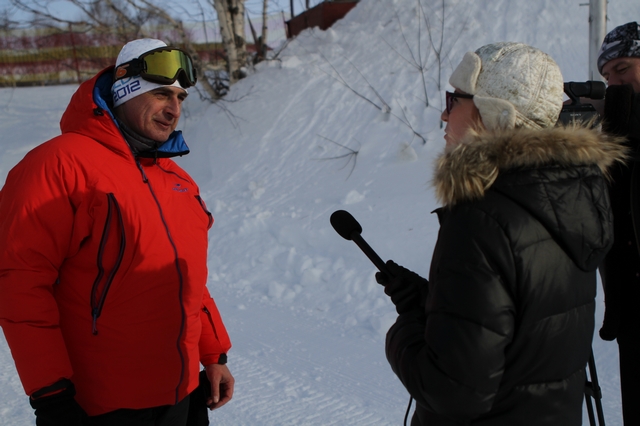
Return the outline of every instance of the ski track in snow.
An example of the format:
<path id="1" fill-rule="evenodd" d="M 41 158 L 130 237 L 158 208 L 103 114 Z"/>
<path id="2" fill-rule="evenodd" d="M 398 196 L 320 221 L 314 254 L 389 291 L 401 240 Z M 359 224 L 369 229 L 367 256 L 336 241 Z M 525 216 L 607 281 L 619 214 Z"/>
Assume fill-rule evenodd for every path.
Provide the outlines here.
<path id="1" fill-rule="evenodd" d="M 236 376 L 236 396 L 228 409 L 212 413 L 211 419 L 222 425 L 314 425 L 393 425 L 404 415 L 403 407 L 409 401 L 402 388 L 391 380 L 393 376 L 385 360 L 379 343 L 361 336 L 347 336 L 338 326 L 319 323 L 315 319 L 293 313 L 287 309 L 276 311 L 262 304 L 254 304 L 250 309 L 241 303 L 242 309 L 223 313 L 225 321 L 233 325 L 238 337 L 234 350 L 243 354 L 233 361 L 233 371 Z M 378 375 L 368 374 L 381 369 L 388 370 L 388 380 L 381 381 Z M 327 328 L 343 335 L 326 337 Z M 343 354 L 360 353 L 357 360 Z M 245 314 L 248 309 L 259 311 L 249 317 Z M 224 300 L 224 304 L 233 306 L 235 302 Z"/>

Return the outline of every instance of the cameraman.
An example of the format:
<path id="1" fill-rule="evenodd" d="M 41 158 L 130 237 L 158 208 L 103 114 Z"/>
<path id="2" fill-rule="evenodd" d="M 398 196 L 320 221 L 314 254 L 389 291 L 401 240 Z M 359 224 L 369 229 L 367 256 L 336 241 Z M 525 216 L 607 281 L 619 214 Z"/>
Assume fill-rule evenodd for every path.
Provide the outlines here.
<path id="1" fill-rule="evenodd" d="M 604 321 L 599 333 L 603 340 L 617 340 L 619 347 L 621 391 L 624 425 L 640 425 L 640 366 L 640 315 L 636 306 L 640 298 L 640 257 L 639 253 L 640 211 L 639 199 L 640 183 L 640 167 L 636 164 L 640 158 L 639 146 L 640 142 L 640 25 L 635 21 L 617 27 L 607 34 L 600 50 L 597 64 L 600 72 L 608 83 L 604 106 L 603 127 L 605 131 L 626 138 L 632 154 L 626 164 L 611 168 L 610 196 L 614 218 L 614 244 L 600 268 L 605 293 L 605 310 Z"/>

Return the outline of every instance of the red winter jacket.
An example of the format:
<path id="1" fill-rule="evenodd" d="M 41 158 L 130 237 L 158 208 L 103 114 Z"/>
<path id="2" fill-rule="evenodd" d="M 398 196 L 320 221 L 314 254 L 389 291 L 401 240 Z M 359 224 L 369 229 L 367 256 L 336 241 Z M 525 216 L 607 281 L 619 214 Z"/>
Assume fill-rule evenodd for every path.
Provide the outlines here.
<path id="1" fill-rule="evenodd" d="M 177 403 L 197 387 L 199 364 L 214 364 L 232 346 L 217 309 L 207 289 L 207 233 L 213 222 L 191 177 L 167 156 L 189 152 L 179 131 L 162 147 L 156 158 L 135 159 L 113 119 L 104 99 L 110 97 L 111 72 L 106 70 L 79 87 L 61 120 L 61 135 L 35 148 L 10 172 L 0 197 L 0 321 L 25 390 L 28 395 L 63 378 L 71 378 L 77 389 L 76 399 L 90 416 L 122 408 L 142 408 Z"/>

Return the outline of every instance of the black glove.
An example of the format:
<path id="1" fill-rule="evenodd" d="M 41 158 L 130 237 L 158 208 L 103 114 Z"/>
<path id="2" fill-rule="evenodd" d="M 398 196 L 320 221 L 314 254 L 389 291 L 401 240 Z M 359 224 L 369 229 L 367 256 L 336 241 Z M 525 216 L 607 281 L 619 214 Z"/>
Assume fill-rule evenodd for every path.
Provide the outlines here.
<path id="1" fill-rule="evenodd" d="M 375 273 L 376 281 L 380 284 L 384 285 L 384 291 L 391 299 L 396 306 L 396 311 L 400 314 L 415 310 L 423 309 L 428 290 L 428 281 L 417 274 L 389 260 L 385 263 L 392 278 L 381 272 Z"/>
<path id="2" fill-rule="evenodd" d="M 614 247 L 604 260 L 599 266 L 603 287 L 605 308 L 603 322 L 599 332 L 600 337 L 604 340 L 611 341 L 616 339 L 620 328 L 621 323 L 623 295 L 623 288 L 622 283 L 626 280 L 621 275 L 619 265 L 620 259 L 625 257 Z"/>
<path id="3" fill-rule="evenodd" d="M 599 335 L 603 340 L 608 341 L 612 341 L 617 338 L 621 320 L 619 312 L 612 309 L 606 308 L 604 318 L 602 326 L 599 331 Z"/>
<path id="4" fill-rule="evenodd" d="M 207 426 L 210 424 L 208 414 L 209 410 L 207 406 L 207 399 L 211 397 L 211 384 L 206 374 L 206 370 L 202 370 L 199 375 L 199 386 L 190 394 L 189 411 L 186 426 Z"/>
<path id="5" fill-rule="evenodd" d="M 76 401 L 74 397 L 76 393 L 73 383 L 67 379 L 63 379 L 51 385 L 36 392 L 30 397 L 30 405 L 35 409 L 36 421 L 36 426 L 84 426 L 88 424 L 88 418 L 87 414 Z M 62 391 L 49 395 L 46 394 L 60 390 Z"/>

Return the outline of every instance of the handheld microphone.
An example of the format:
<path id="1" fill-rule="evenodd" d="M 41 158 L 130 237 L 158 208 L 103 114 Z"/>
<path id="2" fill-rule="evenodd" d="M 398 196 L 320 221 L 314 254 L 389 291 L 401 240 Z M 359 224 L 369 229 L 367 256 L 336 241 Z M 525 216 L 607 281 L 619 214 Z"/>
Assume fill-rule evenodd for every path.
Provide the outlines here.
<path id="1" fill-rule="evenodd" d="M 354 241 L 356 244 L 381 272 L 385 274 L 389 277 L 394 277 L 388 270 L 385 263 L 361 236 L 362 231 L 362 227 L 352 215 L 346 211 L 342 210 L 337 210 L 331 215 L 330 220 L 331 224 L 337 233 L 345 239 Z"/>

